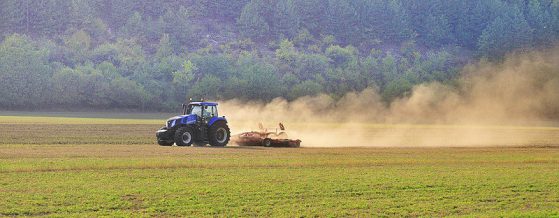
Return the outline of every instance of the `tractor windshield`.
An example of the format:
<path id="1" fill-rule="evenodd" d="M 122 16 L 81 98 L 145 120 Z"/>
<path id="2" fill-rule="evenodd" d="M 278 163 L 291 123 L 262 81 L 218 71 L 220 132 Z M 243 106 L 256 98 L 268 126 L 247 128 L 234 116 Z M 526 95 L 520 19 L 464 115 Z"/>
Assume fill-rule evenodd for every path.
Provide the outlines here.
<path id="1" fill-rule="evenodd" d="M 202 106 L 200 105 L 189 105 L 189 107 L 187 113 L 188 114 L 196 114 L 196 115 L 201 117 L 202 115 Z"/>

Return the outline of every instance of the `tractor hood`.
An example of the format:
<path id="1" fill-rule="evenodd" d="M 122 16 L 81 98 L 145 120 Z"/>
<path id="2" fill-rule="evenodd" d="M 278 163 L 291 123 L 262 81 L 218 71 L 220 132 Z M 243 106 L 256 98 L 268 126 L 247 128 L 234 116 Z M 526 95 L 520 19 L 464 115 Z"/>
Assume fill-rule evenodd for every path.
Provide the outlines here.
<path id="1" fill-rule="evenodd" d="M 180 115 L 178 116 L 172 117 L 168 119 L 168 121 L 180 119 L 190 116 L 191 115 Z"/>
<path id="2" fill-rule="evenodd" d="M 172 128 L 180 124 L 192 124 L 196 122 L 197 118 L 197 116 L 193 114 L 189 114 L 191 115 L 181 115 L 169 118 L 166 123 L 166 127 L 168 128 Z"/>

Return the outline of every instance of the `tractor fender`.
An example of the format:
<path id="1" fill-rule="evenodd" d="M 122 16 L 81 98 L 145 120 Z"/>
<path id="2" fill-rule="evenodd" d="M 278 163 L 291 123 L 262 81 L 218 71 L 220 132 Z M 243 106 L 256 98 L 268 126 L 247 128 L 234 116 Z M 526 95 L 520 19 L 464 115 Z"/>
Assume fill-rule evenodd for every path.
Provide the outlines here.
<path id="1" fill-rule="evenodd" d="M 227 123 L 227 119 L 226 121 L 225 117 L 213 117 L 209 120 L 208 125 L 208 126 L 212 126 L 215 122 L 221 121 L 225 121 L 223 122 Z"/>

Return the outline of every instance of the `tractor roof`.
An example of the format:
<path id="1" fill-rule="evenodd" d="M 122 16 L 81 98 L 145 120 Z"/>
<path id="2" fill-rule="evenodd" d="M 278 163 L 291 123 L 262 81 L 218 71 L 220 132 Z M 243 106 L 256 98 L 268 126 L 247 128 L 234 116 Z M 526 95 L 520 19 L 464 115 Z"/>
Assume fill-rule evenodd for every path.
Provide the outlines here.
<path id="1" fill-rule="evenodd" d="M 209 106 L 216 106 L 219 104 L 215 102 L 191 102 L 188 104 L 192 105 L 196 105 Z"/>

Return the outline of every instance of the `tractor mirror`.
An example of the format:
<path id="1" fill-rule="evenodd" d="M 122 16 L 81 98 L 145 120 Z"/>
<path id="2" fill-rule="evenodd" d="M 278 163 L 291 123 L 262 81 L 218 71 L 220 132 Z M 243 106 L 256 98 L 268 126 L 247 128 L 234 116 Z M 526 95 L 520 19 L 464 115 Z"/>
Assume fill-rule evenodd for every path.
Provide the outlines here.
<path id="1" fill-rule="evenodd" d="M 284 126 L 282 123 L 279 123 L 280 130 L 285 131 L 285 127 Z"/>

